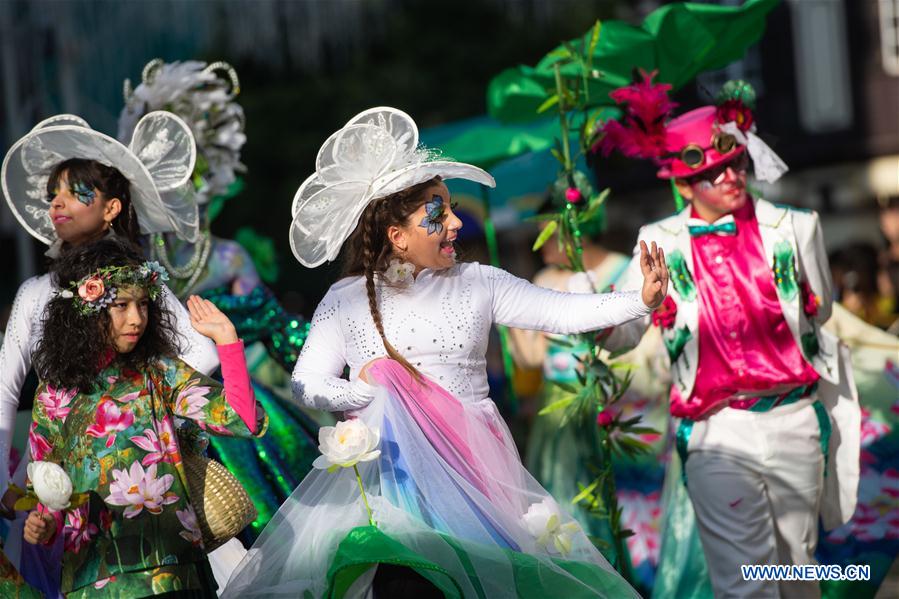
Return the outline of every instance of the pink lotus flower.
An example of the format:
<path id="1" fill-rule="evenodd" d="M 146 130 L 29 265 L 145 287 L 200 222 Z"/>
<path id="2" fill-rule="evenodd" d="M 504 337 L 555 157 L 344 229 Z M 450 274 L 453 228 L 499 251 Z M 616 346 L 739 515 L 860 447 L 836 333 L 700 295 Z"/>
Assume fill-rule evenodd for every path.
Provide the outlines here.
<path id="1" fill-rule="evenodd" d="M 64 422 L 70 410 L 69 404 L 77 393 L 77 389 L 68 389 L 47 385 L 46 389 L 42 392 L 38 394 L 38 399 L 43 405 L 47 417 L 51 420 L 61 419 Z"/>
<path id="2" fill-rule="evenodd" d="M 141 462 L 144 467 L 163 461 L 171 463 L 180 462 L 180 453 L 171 421 L 166 417 L 156 423 L 156 430 L 148 428 L 143 431 L 143 436 L 134 436 L 129 438 L 133 443 L 148 453 Z"/>
<path id="3" fill-rule="evenodd" d="M 97 276 L 93 276 L 78 287 L 78 295 L 86 302 L 93 302 L 102 297 L 105 292 L 105 285 L 103 279 Z"/>
<path id="4" fill-rule="evenodd" d="M 128 403 L 140 397 L 141 392 L 137 391 L 113 398 L 118 402 L 121 403 Z"/>
<path id="5" fill-rule="evenodd" d="M 178 518 L 185 530 L 179 532 L 179 535 L 186 540 L 196 546 L 202 545 L 202 534 L 200 530 L 196 514 L 192 506 L 188 505 L 187 509 L 183 510 L 176 510 L 176 514 Z"/>
<path id="6" fill-rule="evenodd" d="M 175 404 L 174 413 L 179 416 L 193 420 L 200 424 L 201 428 L 205 427 L 205 415 L 202 409 L 210 402 L 206 397 L 211 388 L 207 386 L 198 386 L 194 380 L 185 387 L 181 390 L 176 399 Z"/>
<path id="7" fill-rule="evenodd" d="M 107 437 L 105 445 L 109 449 L 116 441 L 116 433 L 126 429 L 134 423 L 134 415 L 129 411 L 122 411 L 113 401 L 105 400 L 100 402 L 97 411 L 95 423 L 90 426 L 86 429 L 86 433 L 91 436 L 98 438 Z"/>
<path id="8" fill-rule="evenodd" d="M 116 576 L 109 576 L 111 577 L 100 579 L 93 584 L 96 589 L 101 589 L 111 582 L 116 582 Z"/>
<path id="9" fill-rule="evenodd" d="M 29 449 L 32 461 L 43 461 L 46 456 L 52 451 L 52 447 L 44 436 L 36 432 L 38 425 L 36 422 L 32 422 L 29 433 Z"/>
<path id="10" fill-rule="evenodd" d="M 94 535 L 100 532 L 96 525 L 88 522 L 88 506 L 85 504 L 78 508 L 66 511 L 66 520 L 64 530 L 64 548 L 66 552 L 78 553 L 83 545 L 89 543 Z"/>
<path id="11" fill-rule="evenodd" d="M 110 494 L 105 501 L 111 505 L 128 506 L 123 513 L 126 518 L 135 518 L 145 507 L 152 515 L 161 513 L 164 505 L 177 502 L 180 498 L 172 493 L 168 492 L 174 481 L 174 475 L 166 474 L 159 478 L 156 477 L 157 464 L 151 464 L 145 472 L 139 461 L 134 461 L 131 465 L 129 470 L 112 470 L 113 481 L 109 486 Z"/>

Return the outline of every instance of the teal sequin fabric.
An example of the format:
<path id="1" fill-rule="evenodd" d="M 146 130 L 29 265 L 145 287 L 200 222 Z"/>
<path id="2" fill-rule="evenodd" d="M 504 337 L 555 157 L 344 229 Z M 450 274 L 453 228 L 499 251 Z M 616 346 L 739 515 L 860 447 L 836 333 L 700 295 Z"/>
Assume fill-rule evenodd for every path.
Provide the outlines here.
<path id="1" fill-rule="evenodd" d="M 317 441 L 318 422 L 256 379 L 252 378 L 254 394 L 270 419 L 267 433 L 262 437 L 248 440 L 210 437 L 210 455 L 226 466 L 238 479 L 247 491 L 257 507 L 258 517 L 243 533 L 249 541 L 255 539 L 284 501 L 312 468 L 312 462 L 318 456 Z M 230 295 L 226 286 L 201 293 L 229 317 L 234 324 L 239 337 L 248 345 L 258 341 L 264 344 L 268 353 L 287 373 L 291 373 L 308 334 L 309 324 L 303 317 L 286 312 L 269 289 L 259 285 L 247 296 Z"/>
<path id="2" fill-rule="evenodd" d="M 231 319 L 235 326 L 239 335 L 247 345 L 260 340 L 266 347 L 270 356 L 278 362 L 287 372 L 291 372 L 308 335 L 310 324 L 302 316 L 288 313 L 278 302 L 271 291 L 260 284 L 250 294 L 243 296 L 230 295 L 227 285 L 200 293 L 203 297 L 211 301 Z"/>

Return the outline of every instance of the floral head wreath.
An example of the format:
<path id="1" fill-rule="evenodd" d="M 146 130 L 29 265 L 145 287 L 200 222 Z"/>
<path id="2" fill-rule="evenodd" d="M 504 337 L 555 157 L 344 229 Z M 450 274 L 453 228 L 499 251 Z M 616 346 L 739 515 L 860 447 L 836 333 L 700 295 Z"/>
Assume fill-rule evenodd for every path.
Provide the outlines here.
<path id="1" fill-rule="evenodd" d="M 111 266 L 101 268 L 77 281 L 70 284 L 59 292 L 60 297 L 73 300 L 79 313 L 83 315 L 90 315 L 98 313 L 114 301 L 120 288 L 125 287 L 139 287 L 147 290 L 150 299 L 155 300 L 159 295 L 162 283 L 168 280 L 168 275 L 164 267 L 154 261 L 148 261 L 139 266 Z"/>
<path id="2" fill-rule="evenodd" d="M 438 154 L 419 146 L 418 129 L 412 118 L 404 112 L 391 107 L 376 107 L 358 114 L 325 141 L 316 158 L 316 171 L 302 183 L 293 200 L 290 244 L 294 255 L 301 264 L 310 268 L 337 258 L 342 245 L 355 228 L 364 210 L 369 203 L 439 176 L 444 179 L 461 178 L 494 187 L 496 182 L 489 173 L 473 165 L 440 159 Z"/>
<path id="3" fill-rule="evenodd" d="M 233 99 L 240 93 L 240 84 L 236 71 L 228 63 L 220 61 L 209 64 L 197 61 L 167 62 L 155 58 L 144 66 L 140 85 L 133 89 L 130 80 L 125 80 L 123 89 L 125 104 L 119 116 L 119 139 L 128 139 L 140 118 L 149 111 L 164 110 L 177 115 L 186 122 L 196 140 L 198 158 L 193 174 L 196 202 L 203 206 L 215 197 L 227 195 L 230 187 L 236 180 L 236 173 L 245 171 L 245 167 L 240 161 L 241 148 L 246 143 L 244 111 Z"/>

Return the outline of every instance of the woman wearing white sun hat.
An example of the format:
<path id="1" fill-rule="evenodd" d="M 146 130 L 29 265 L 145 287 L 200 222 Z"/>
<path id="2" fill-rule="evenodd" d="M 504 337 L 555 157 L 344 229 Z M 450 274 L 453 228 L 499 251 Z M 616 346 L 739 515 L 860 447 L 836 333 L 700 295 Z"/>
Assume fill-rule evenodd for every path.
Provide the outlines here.
<path id="1" fill-rule="evenodd" d="M 311 473 L 281 508 L 229 582 L 224 597 L 327 596 L 338 590 L 359 597 L 373 588 L 375 596 L 462 596 L 513 597 L 566 596 L 617 597 L 637 595 L 606 561 L 575 522 L 524 469 L 507 428 L 488 396 L 485 355 L 490 323 L 565 333 L 595 330 L 641 317 L 661 303 L 668 286 L 662 251 L 644 252 L 646 280 L 642 292 L 573 295 L 539 288 L 502 270 L 474 263 L 457 265 L 453 243 L 462 224 L 453 212 L 445 179 L 463 178 L 493 187 L 493 177 L 475 166 L 444 160 L 419 147 L 416 123 L 404 112 L 383 106 L 362 112 L 329 138 L 318 153 L 315 173 L 302 184 L 293 201 L 290 241 L 295 257 L 309 268 L 337 258 L 344 246 L 344 278 L 333 285 L 316 310 L 308 339 L 293 374 L 294 398 L 303 405 L 350 413 L 356 422 L 321 429 L 322 456 L 316 465 L 330 470 Z M 357 478 L 341 455 L 358 440 L 366 451 Z M 349 381 L 340 377 L 348 365 Z"/>

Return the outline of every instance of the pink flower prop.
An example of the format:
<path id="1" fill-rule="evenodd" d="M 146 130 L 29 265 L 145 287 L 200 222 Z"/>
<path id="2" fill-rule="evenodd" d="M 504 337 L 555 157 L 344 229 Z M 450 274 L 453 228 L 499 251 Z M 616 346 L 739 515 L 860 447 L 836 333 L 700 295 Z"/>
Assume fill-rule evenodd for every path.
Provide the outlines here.
<path id="1" fill-rule="evenodd" d="M 664 329 L 669 329 L 673 327 L 675 323 L 677 312 L 677 306 L 675 301 L 670 296 L 666 296 L 661 306 L 654 311 L 651 316 L 652 324 Z"/>
<path id="2" fill-rule="evenodd" d="M 111 582 L 116 582 L 116 576 L 110 576 L 110 577 L 98 580 L 94 584 L 95 589 L 101 589 Z"/>
<path id="3" fill-rule="evenodd" d="M 105 400 L 101 401 L 97 409 L 96 422 L 86 429 L 86 433 L 91 436 L 98 438 L 108 437 L 105 444 L 107 448 L 112 447 L 116 439 L 116 433 L 125 430 L 134 423 L 134 415 L 129 411 L 122 411 L 113 401 Z"/>
<path id="4" fill-rule="evenodd" d="M 46 456 L 52 451 L 52 447 L 44 436 L 36 432 L 38 426 L 36 422 L 32 422 L 29 433 L 29 449 L 32 461 L 43 461 Z"/>
<path id="5" fill-rule="evenodd" d="M 643 80 L 613 91 L 610 95 L 617 103 L 624 105 L 625 115 L 620 120 L 608 120 L 602 129 L 603 135 L 599 142 L 592 147 L 593 151 L 601 150 L 604 155 L 609 155 L 613 149 L 618 149 L 624 156 L 640 158 L 657 158 L 667 153 L 666 138 L 666 124 L 675 105 L 668 97 L 668 92 L 672 86 L 668 84 L 653 84 L 652 80 L 658 71 L 647 74 L 641 70 Z"/>
<path id="6" fill-rule="evenodd" d="M 143 431 L 143 435 L 130 437 L 133 443 L 148 453 L 141 461 L 143 466 L 148 466 L 163 461 L 171 463 L 180 462 L 180 454 L 175 435 L 171 422 L 168 418 L 164 419 L 156 424 L 156 430 L 148 428 Z"/>
<path id="7" fill-rule="evenodd" d="M 103 279 L 97 276 L 89 278 L 89 279 L 79 286 L 78 291 L 79 296 L 86 302 L 94 302 L 103 296 L 105 292 L 105 285 Z"/>
<path id="8" fill-rule="evenodd" d="M 207 386 L 199 386 L 192 382 L 181 391 L 176 399 L 174 411 L 176 415 L 196 421 L 203 427 L 205 424 L 205 415 L 202 409 L 210 402 L 206 397 L 211 388 Z"/>
<path id="9" fill-rule="evenodd" d="M 93 536 L 97 534 L 99 530 L 96 525 L 88 522 L 88 506 L 85 504 L 78 508 L 66 511 L 66 520 L 64 530 L 64 548 L 66 552 L 78 553 L 83 545 L 89 543 Z"/>
<path id="10" fill-rule="evenodd" d="M 192 506 L 189 505 L 186 510 L 176 510 L 176 514 L 178 518 L 185 530 L 179 532 L 179 535 L 186 540 L 196 546 L 202 545 L 202 535 L 199 526 L 196 514 Z"/>
<path id="11" fill-rule="evenodd" d="M 580 203 L 583 197 L 579 189 L 571 187 L 565 190 L 565 198 L 568 203 L 575 204 Z"/>
<path id="12" fill-rule="evenodd" d="M 602 427 L 606 427 L 610 425 L 613 421 L 613 417 L 609 410 L 606 409 L 598 413 L 596 421 L 598 425 Z"/>
<path id="13" fill-rule="evenodd" d="M 47 385 L 46 390 L 38 394 L 38 400 L 43 404 L 46 415 L 51 420 L 61 419 L 64 422 L 70 410 L 69 404 L 77 393 L 77 389 L 68 389 Z"/>
<path id="14" fill-rule="evenodd" d="M 176 502 L 180 499 L 172 493 L 167 492 L 174 482 L 174 475 L 166 474 L 159 478 L 156 477 L 157 464 L 151 464 L 145 472 L 139 461 L 134 461 L 129 470 L 112 470 L 113 481 L 109 486 L 110 494 L 105 501 L 111 505 L 128 506 L 123 513 L 126 518 L 133 518 L 140 514 L 145 507 L 151 514 L 160 514 L 164 505 Z"/>

